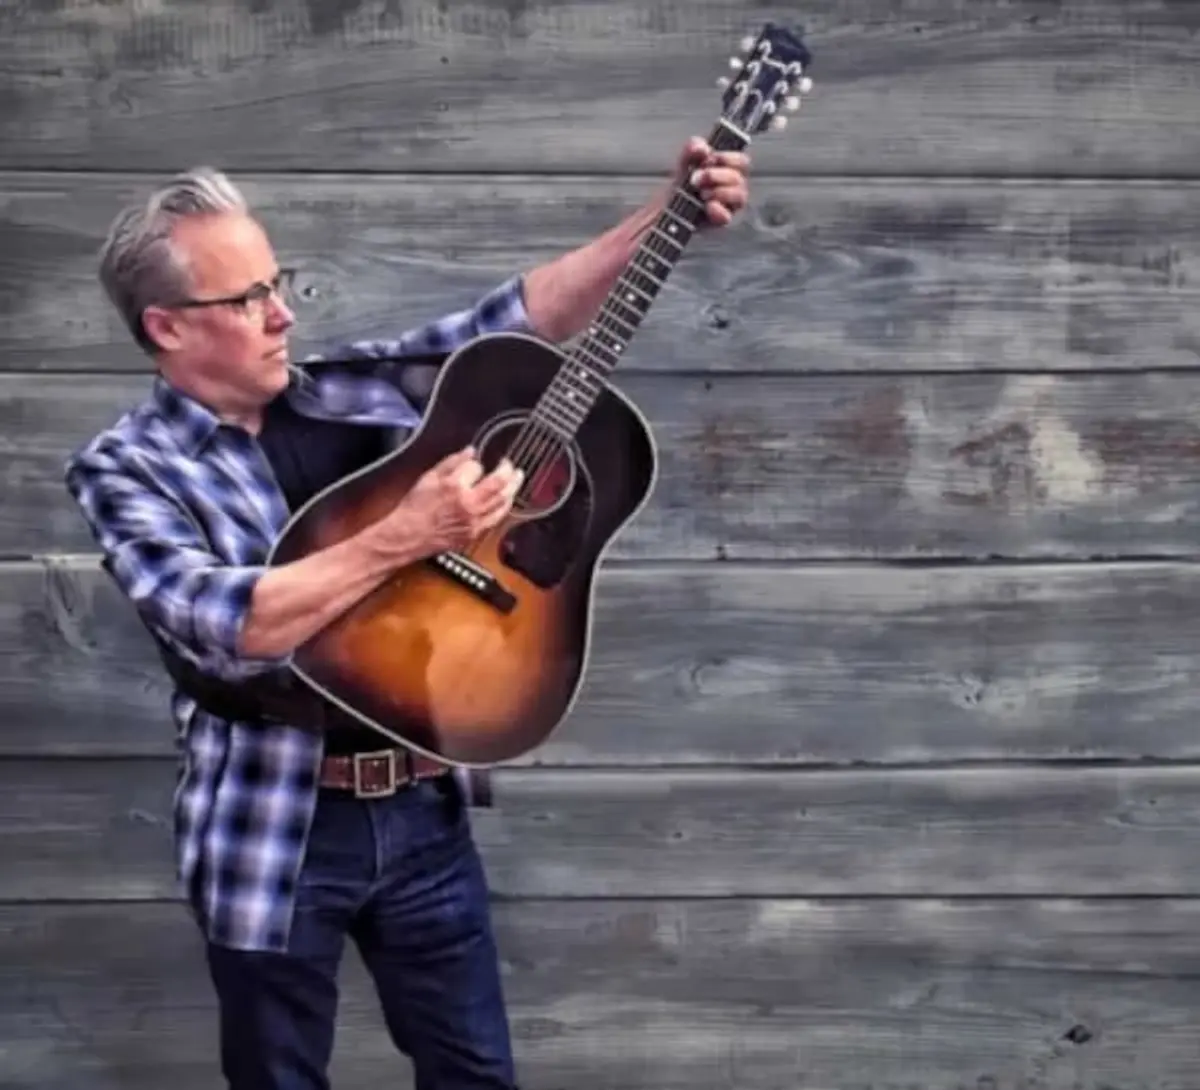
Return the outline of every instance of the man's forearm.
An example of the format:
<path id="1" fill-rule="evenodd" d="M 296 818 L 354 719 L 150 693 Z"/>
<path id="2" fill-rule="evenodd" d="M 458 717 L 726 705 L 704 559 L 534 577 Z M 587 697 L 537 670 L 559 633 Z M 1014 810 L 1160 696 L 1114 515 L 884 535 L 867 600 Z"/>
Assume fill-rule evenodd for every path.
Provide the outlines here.
<path id="1" fill-rule="evenodd" d="M 266 571 L 255 584 L 250 610 L 241 634 L 240 650 L 246 657 L 270 659 L 286 655 L 348 610 L 402 566 L 422 558 L 421 538 L 413 532 L 410 546 L 396 548 L 393 531 L 385 548 L 374 526 L 353 537 L 297 561 Z"/>
<path id="2" fill-rule="evenodd" d="M 552 342 L 566 341 L 582 331 L 595 316 L 619 276 L 634 255 L 646 232 L 665 208 L 671 190 L 666 186 L 656 197 L 616 226 L 590 242 L 530 271 L 524 278 L 525 304 L 534 331 Z"/>

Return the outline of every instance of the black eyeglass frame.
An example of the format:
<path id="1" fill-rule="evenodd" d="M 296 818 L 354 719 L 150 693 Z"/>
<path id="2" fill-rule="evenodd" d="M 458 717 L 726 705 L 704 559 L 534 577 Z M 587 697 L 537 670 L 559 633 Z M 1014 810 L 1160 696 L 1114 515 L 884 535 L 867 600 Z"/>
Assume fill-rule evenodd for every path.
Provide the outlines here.
<path id="1" fill-rule="evenodd" d="M 263 302 L 273 294 L 277 294 L 282 298 L 294 279 L 296 270 L 292 268 L 283 268 L 268 282 L 256 282 L 243 292 L 234 295 L 202 299 L 185 299 L 171 303 L 171 307 L 192 309 L 226 305 L 235 306 L 244 309 L 252 303 Z"/>

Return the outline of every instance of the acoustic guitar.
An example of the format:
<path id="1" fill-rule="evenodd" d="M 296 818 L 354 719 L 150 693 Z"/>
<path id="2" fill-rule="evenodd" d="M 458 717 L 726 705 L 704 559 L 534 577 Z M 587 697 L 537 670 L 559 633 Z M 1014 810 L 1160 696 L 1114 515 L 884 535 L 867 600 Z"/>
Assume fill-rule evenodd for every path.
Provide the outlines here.
<path id="1" fill-rule="evenodd" d="M 349 537 L 391 511 L 424 472 L 454 451 L 473 444 L 488 471 L 506 455 L 525 475 L 509 518 L 462 552 L 440 553 L 399 572 L 295 651 L 290 668 L 311 689 L 396 743 L 450 764 L 479 768 L 515 759 L 546 741 L 570 711 L 584 679 L 592 634 L 595 585 L 603 555 L 618 535 L 646 504 L 656 479 L 657 455 L 650 427 L 636 405 L 607 381 L 704 215 L 702 203 L 686 180 L 673 193 L 585 334 L 567 351 L 525 334 L 483 335 L 449 356 L 439 371 L 421 422 L 401 447 L 314 496 L 289 519 L 267 562 L 283 565 Z M 812 58 L 800 35 L 769 23 L 731 60 L 732 74 L 720 79 L 722 111 L 708 139 L 716 150 L 742 150 L 759 132 L 781 128 L 812 84 L 805 74 Z"/>

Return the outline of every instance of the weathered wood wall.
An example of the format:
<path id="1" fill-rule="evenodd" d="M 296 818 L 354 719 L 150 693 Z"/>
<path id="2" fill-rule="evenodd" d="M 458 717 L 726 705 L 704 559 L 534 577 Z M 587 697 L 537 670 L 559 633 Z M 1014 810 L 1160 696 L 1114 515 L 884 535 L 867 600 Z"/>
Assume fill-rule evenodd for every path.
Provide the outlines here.
<path id="1" fill-rule="evenodd" d="M 725 56 L 763 18 L 802 19 L 817 57 L 816 92 L 793 129 L 755 147 L 755 205 L 735 229 L 697 243 L 669 285 L 619 380 L 646 408 L 663 444 L 663 476 L 653 504 L 621 541 L 603 580 L 594 667 L 578 714 L 535 759 L 499 775 L 498 807 L 475 818 L 491 870 L 523 1082 L 531 1090 L 1033 1090 L 1158 1090 L 1195 1086 L 1200 1064 L 1200 730 L 1196 721 L 1200 578 L 1191 562 L 1200 528 L 1200 4 L 1185 0 L 764 0 L 208 0 L 43 0 L 0 7 L 0 830 L 0 1086 L 7 1090 L 198 1090 L 218 1084 L 212 999 L 192 933 L 173 899 L 169 846 L 172 746 L 162 677 L 143 634 L 107 584 L 61 486 L 62 457 L 146 386 L 145 368 L 97 293 L 93 255 L 117 203 L 161 174 L 204 160 L 238 172 L 284 253 L 303 267 L 303 337 L 398 327 L 463 302 L 509 273 L 583 240 L 644 197 L 685 135 L 708 129 Z M 350 958 L 335 1071 L 344 1090 L 405 1083 L 358 965 Z"/>

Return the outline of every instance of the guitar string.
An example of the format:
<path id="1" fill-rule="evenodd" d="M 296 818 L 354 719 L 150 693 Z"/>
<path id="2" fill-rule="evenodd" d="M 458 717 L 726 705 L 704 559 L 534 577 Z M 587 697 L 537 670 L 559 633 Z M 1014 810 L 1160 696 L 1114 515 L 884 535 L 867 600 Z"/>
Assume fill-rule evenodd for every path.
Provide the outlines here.
<path id="1" fill-rule="evenodd" d="M 603 379 L 603 372 L 588 365 L 583 356 L 589 356 L 603 368 L 612 350 L 600 346 L 596 333 L 600 330 L 615 332 L 607 318 L 608 303 L 592 324 L 592 331 L 567 359 L 534 409 L 524 433 L 515 441 L 509 452 L 510 460 L 525 472 L 528 493 L 536 492 L 542 482 L 542 470 L 552 465 L 565 450 L 568 440 L 557 434 L 556 425 L 570 432 L 577 428 L 594 399 L 598 393 Z M 631 268 L 641 269 L 637 262 L 645 248 L 654 251 L 643 243 Z M 574 394 L 582 395 L 582 404 L 569 402 Z"/>
<path id="2" fill-rule="evenodd" d="M 526 475 L 531 492 L 536 491 L 542 482 L 543 472 L 550 470 L 566 448 L 566 443 L 550 428 L 537 419 L 539 409 L 545 412 L 542 402 L 561 413 L 573 428 L 579 427 L 591 407 L 585 405 L 583 417 L 574 420 L 571 413 L 577 408 L 555 400 L 565 374 L 568 390 L 572 378 L 586 377 L 591 382 L 602 383 L 604 374 L 598 374 L 578 357 L 582 353 L 596 357 L 588 348 L 599 343 L 589 336 L 580 348 L 566 360 L 564 368 L 547 389 L 527 427 L 514 443 L 510 455 L 516 465 L 532 452 L 525 445 L 533 437 L 532 451 L 536 456 Z M 652 297 L 665 281 L 657 282 L 638 261 L 644 251 L 664 261 L 667 276 L 682 252 L 684 246 L 651 233 L 629 265 L 629 277 L 640 275 L 645 278 L 631 282 Z M 696 230 L 700 206 L 685 184 L 678 187 L 667 207 L 671 215 L 688 224 L 692 232 Z M 617 326 L 626 324 L 612 313 L 614 303 L 621 303 L 614 290 L 602 308 L 593 327 L 613 334 L 618 343 L 629 338 L 638 326 L 630 326 L 630 335 L 623 335 Z M 737 147 L 741 141 L 724 126 L 719 126 L 710 139 L 710 146 L 719 151 Z M 678 246 L 674 258 L 663 246 Z M 636 314 L 638 324 L 646 315 L 628 306 Z M 598 393 L 598 389 L 590 389 L 585 392 L 592 398 Z M 616 363 L 615 359 L 607 363 L 606 370 L 612 370 Z M 732 137 L 727 147 L 723 141 Z M 663 221 L 661 215 L 654 226 Z M 611 355 L 606 348 L 602 355 Z"/>
<path id="3" fill-rule="evenodd" d="M 614 369 L 617 360 L 606 361 L 611 351 L 602 348 L 594 333 L 585 338 L 582 347 L 567 357 L 508 451 L 509 460 L 526 475 L 513 503 L 518 512 L 527 510 L 564 455 L 568 456 L 570 440 L 559 434 L 559 426 L 572 433 L 580 426 L 603 389 L 604 372 L 598 368 Z M 649 293 L 655 285 L 635 276 L 645 276 L 645 268 L 637 263 L 643 252 L 667 262 L 670 258 L 665 243 L 655 235 L 642 243 L 625 277 L 636 286 Z M 619 319 L 609 317 L 610 304 L 606 303 L 591 326 L 596 333 L 607 332 L 620 340 Z M 668 206 L 672 213 L 682 218 L 687 208 L 695 209 L 690 201 L 674 197 Z M 598 367 L 589 366 L 581 357 L 582 351 L 597 360 Z M 578 399 L 574 404 L 566 400 L 576 395 Z"/>
<path id="4" fill-rule="evenodd" d="M 551 426 L 538 419 L 544 401 L 563 416 L 573 429 L 581 425 L 592 405 L 585 403 L 596 397 L 602 388 L 604 373 L 598 373 L 578 356 L 591 345 L 599 346 L 594 333 L 601 331 L 611 333 L 618 344 L 629 341 L 648 310 L 637 310 L 622 303 L 614 289 L 592 324 L 593 334 L 585 338 L 581 349 L 576 349 L 564 362 L 564 366 L 552 381 L 509 451 L 509 458 L 518 469 L 526 458 L 534 456 L 515 504 L 520 509 L 527 485 L 530 496 L 537 491 L 569 445 Z M 681 241 L 666 239 L 653 230 L 649 232 L 621 278 L 653 297 L 665 282 L 691 236 L 696 231 L 703 208 L 693 188 L 686 184 L 678 186 L 665 210 L 689 226 L 689 236 Z M 724 126 L 718 126 L 708 142 L 715 151 L 733 150 L 741 146 L 741 140 Z M 584 388 L 585 402 L 580 417 L 579 406 L 559 401 L 564 384 L 570 391 L 572 381 L 587 380 Z M 656 281 L 639 262 L 644 253 L 659 259 L 667 267 L 661 281 Z M 635 324 L 630 326 L 613 313 L 614 303 L 636 314 Z M 605 365 L 608 372 L 615 368 L 618 357 Z M 664 217 L 660 215 L 653 226 L 658 227 Z M 624 334 L 619 326 L 626 326 L 630 332 Z"/>
<path id="5" fill-rule="evenodd" d="M 564 364 L 538 400 L 508 451 L 509 460 L 519 469 L 522 460 L 532 455 L 534 460 L 514 500 L 513 509 L 525 511 L 524 500 L 535 493 L 569 444 L 552 427 L 538 418 L 546 404 L 568 415 L 570 410 L 565 404 L 555 404 L 556 388 L 564 374 L 582 376 L 602 387 L 604 374 L 615 368 L 617 360 L 607 363 L 606 372 L 597 372 L 580 358 L 578 348 L 564 359 Z M 654 300 L 682 253 L 682 246 L 673 259 L 662 247 L 669 244 L 652 231 L 648 231 L 622 277 L 640 276 L 647 279 L 631 281 Z M 693 235 L 698 228 L 699 216 L 705 211 L 696 190 L 687 180 L 677 186 L 666 206 L 673 216 L 688 224 Z M 719 123 L 709 137 L 708 144 L 714 151 L 739 150 L 746 145 L 735 131 Z M 483 543 L 503 531 L 503 522 L 473 539 L 458 555 L 471 560 Z M 666 273 L 658 283 L 639 262 L 644 251 L 664 261 Z M 618 335 L 607 312 L 616 294 L 615 290 L 609 294 L 592 326 Z M 590 409 L 589 405 L 577 422 L 567 415 L 573 429 L 579 428 Z M 591 336 L 584 338 L 581 348 L 586 349 Z M 590 397 L 598 395 L 598 390 L 588 392 Z M 663 221 L 661 213 L 654 226 Z"/>
<path id="6" fill-rule="evenodd" d="M 568 431 L 573 432 L 582 424 L 603 389 L 604 375 L 616 367 L 621 352 L 644 316 L 617 300 L 614 293 L 594 320 L 588 336 L 565 362 L 561 371 L 548 388 L 539 408 L 543 419 L 553 424 L 565 421 Z M 544 476 L 566 450 L 569 442 L 544 424 L 530 428 L 531 446 L 513 445 L 513 459 L 526 470 L 531 492 L 537 492 Z M 647 256 L 659 258 L 669 274 L 670 263 L 682 253 L 682 245 L 678 246 L 674 258 L 656 234 L 643 243 L 621 280 L 653 301 L 653 295 L 666 279 L 657 282 L 641 260 Z M 691 202 L 675 197 L 668 206 L 671 213 L 687 222 L 684 215 Z M 619 316 L 618 307 L 637 315 L 632 324 Z M 600 336 L 611 333 L 614 343 L 611 347 Z"/>
<path id="7" fill-rule="evenodd" d="M 568 447 L 568 441 L 563 439 L 546 418 L 551 410 L 561 413 L 570 429 L 578 428 L 590 410 L 590 405 L 583 406 L 583 415 L 576 419 L 579 408 L 555 400 L 564 383 L 570 388 L 571 382 L 584 382 L 582 389 L 589 402 L 597 396 L 602 388 L 604 373 L 587 365 L 580 357 L 579 347 L 565 358 L 561 367 L 539 399 L 506 454 L 516 468 L 525 470 L 525 478 L 514 500 L 513 508 L 518 511 L 528 510 L 525 501 L 533 498 Z M 651 235 L 641 243 L 623 276 L 653 297 L 656 285 L 643 279 L 634 280 L 634 276 L 646 277 L 646 270 L 638 263 L 644 249 L 654 257 L 665 259 L 670 255 L 655 248 L 665 245 L 656 235 Z M 486 541 L 504 532 L 504 522 L 476 537 L 459 554 L 471 560 Z M 698 209 L 692 200 L 674 195 L 667 206 L 671 213 L 685 218 L 689 209 L 694 215 Z M 607 321 L 608 300 L 591 326 L 616 334 Z M 594 339 L 589 335 L 583 341 L 583 349 Z M 617 364 L 614 359 L 607 367 L 610 371 Z M 603 357 L 597 357 L 598 363 L 604 365 Z"/>
<path id="8" fill-rule="evenodd" d="M 513 506 L 518 510 L 526 510 L 525 499 L 534 496 L 567 448 L 567 443 L 538 417 L 543 401 L 562 411 L 575 428 L 587 415 L 574 422 L 566 406 L 554 403 L 556 388 L 565 373 L 568 380 L 585 378 L 599 387 L 603 380 L 603 373 L 598 373 L 580 359 L 577 350 L 564 361 L 564 366 L 551 382 L 510 449 L 509 456 L 514 465 L 520 466 L 531 454 L 533 458 Z M 643 250 L 660 259 L 670 259 L 666 241 L 651 233 L 640 245 L 625 274 L 633 285 L 651 295 L 651 301 L 666 279 L 656 284 L 639 262 Z M 691 187 L 683 183 L 667 204 L 667 209 L 695 231 L 703 208 Z M 737 138 L 726 148 L 723 137 L 733 136 L 720 126 L 710 138 L 710 146 L 719 151 L 739 146 Z M 617 333 L 607 313 L 612 294 L 593 325 L 608 332 Z M 479 536 L 460 555 L 470 558 L 493 533 L 500 533 L 498 527 Z M 668 276 L 682 251 L 682 247 L 675 257 L 666 262 Z M 598 390 L 587 390 L 589 398 L 598 394 Z M 614 359 L 607 367 L 611 371 L 617 363 Z M 584 340 L 584 350 L 591 340 L 590 336 Z"/>
<path id="9" fill-rule="evenodd" d="M 679 243 L 651 232 L 628 267 L 630 277 L 640 274 L 644 279 L 633 281 L 633 285 L 653 297 L 662 286 L 682 252 L 687 240 Z M 550 470 L 566 448 L 566 443 L 553 433 L 553 429 L 534 424 L 525 435 L 519 436 L 512 449 L 515 453 L 524 439 L 541 431 L 533 447 L 536 457 L 527 476 L 531 492 L 536 492 L 545 473 Z M 599 345 L 592 336 L 567 360 L 563 370 L 550 385 L 542 398 L 564 415 L 573 428 L 578 428 L 591 406 L 585 406 L 581 418 L 572 419 L 572 406 L 554 402 L 560 378 L 565 374 L 569 390 L 571 377 L 582 375 L 595 382 L 602 382 L 603 374 L 598 375 L 583 361 L 577 358 L 580 352 L 595 356 L 587 350 L 591 344 Z M 636 314 L 636 322 L 625 335 L 616 327 L 627 324 L 614 313 L 614 304 L 625 306 L 614 290 L 601 310 L 593 327 L 613 334 L 618 344 L 629 339 L 645 315 L 645 311 L 636 311 L 632 306 L 624 308 Z M 679 187 L 666 207 L 672 216 L 687 224 L 693 234 L 697 228 L 698 214 L 703 208 L 692 195 L 695 191 L 685 183 Z M 719 152 L 742 146 L 741 138 L 725 126 L 718 125 L 710 138 L 709 145 Z M 638 261 L 643 251 L 663 260 L 666 270 L 662 281 L 656 281 Z M 663 246 L 674 246 L 677 252 L 673 256 Z M 611 371 L 617 363 L 615 358 L 605 366 Z M 530 451 L 523 449 L 517 457 L 524 459 Z M 595 396 L 599 390 L 587 390 L 589 397 Z M 660 216 L 654 227 L 665 218 Z M 605 348 L 603 355 L 612 354 Z"/>

